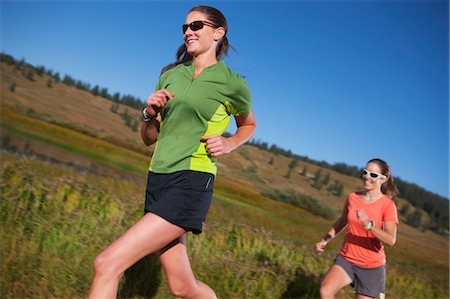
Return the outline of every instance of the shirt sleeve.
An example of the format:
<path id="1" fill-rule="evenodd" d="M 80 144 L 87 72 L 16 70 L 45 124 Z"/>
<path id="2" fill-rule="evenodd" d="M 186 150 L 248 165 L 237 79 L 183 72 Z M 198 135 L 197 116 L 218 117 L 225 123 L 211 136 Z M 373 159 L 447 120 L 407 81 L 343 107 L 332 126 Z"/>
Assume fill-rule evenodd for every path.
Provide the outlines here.
<path id="1" fill-rule="evenodd" d="M 164 79 L 166 76 L 167 70 L 165 73 L 161 74 L 155 87 L 155 91 L 157 91 L 163 89 L 163 85 Z"/>
<path id="2" fill-rule="evenodd" d="M 388 204 L 386 205 L 384 210 L 383 213 L 383 220 L 384 222 L 389 221 L 396 222 L 394 223 L 398 224 L 398 220 L 397 209 L 395 204 L 393 200 L 389 200 Z"/>
<path id="3" fill-rule="evenodd" d="M 342 215 L 346 215 L 344 216 L 348 217 L 349 207 L 349 203 L 351 194 L 349 195 L 348 195 L 343 208 L 342 211 Z"/>
<path id="4" fill-rule="evenodd" d="M 230 111 L 232 115 L 238 116 L 243 115 L 247 115 L 251 112 L 252 106 L 252 101 L 251 94 L 247 85 L 245 81 L 239 76 L 236 81 L 236 83 L 233 94 L 231 95 L 230 104 L 231 104 Z"/>

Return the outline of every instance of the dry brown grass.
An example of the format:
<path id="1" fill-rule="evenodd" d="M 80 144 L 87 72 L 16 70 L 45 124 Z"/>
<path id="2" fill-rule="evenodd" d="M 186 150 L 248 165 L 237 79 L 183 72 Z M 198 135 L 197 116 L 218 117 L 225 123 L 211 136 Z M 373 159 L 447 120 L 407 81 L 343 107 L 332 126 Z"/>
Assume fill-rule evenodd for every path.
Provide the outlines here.
<path id="1" fill-rule="evenodd" d="M 129 127 L 125 126 L 119 114 L 113 113 L 110 110 L 112 102 L 98 96 L 96 97 L 89 93 L 61 83 L 53 83 L 53 87 L 47 87 L 47 81 L 51 78 L 47 76 L 41 77 L 35 74 L 32 81 L 25 79 L 21 72 L 3 63 L 0 62 L 2 107 L 9 107 L 14 110 L 24 113 L 30 112 L 32 110 L 41 118 L 45 120 L 60 123 L 76 124 L 81 128 L 101 138 L 120 136 L 120 139 L 137 144 L 141 144 L 139 132 L 133 132 Z M 140 111 L 121 105 L 120 106 L 119 113 L 127 109 L 134 118 L 140 119 Z M 16 85 L 15 93 L 10 91 L 10 86 L 14 81 Z"/>

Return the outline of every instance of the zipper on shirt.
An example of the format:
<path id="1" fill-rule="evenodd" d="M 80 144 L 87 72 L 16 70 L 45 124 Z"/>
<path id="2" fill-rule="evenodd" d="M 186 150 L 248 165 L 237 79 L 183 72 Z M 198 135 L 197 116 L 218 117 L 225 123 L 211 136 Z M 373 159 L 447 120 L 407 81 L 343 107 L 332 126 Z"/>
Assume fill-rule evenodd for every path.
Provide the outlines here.
<path id="1" fill-rule="evenodd" d="M 186 93 L 189 88 L 192 84 L 195 79 L 193 78 L 192 78 L 189 83 L 186 87 L 182 95 L 185 96 Z"/>
<path id="2" fill-rule="evenodd" d="M 185 96 L 186 93 L 194 81 L 207 69 L 211 67 L 212 66 L 207 66 L 209 67 L 204 68 L 200 74 L 196 77 L 194 79 L 194 74 L 191 74 L 191 79 L 189 83 L 186 87 L 182 95 Z M 195 73 L 195 67 L 192 68 L 194 73 Z"/>
<path id="3" fill-rule="evenodd" d="M 189 70 L 190 80 L 188 84 L 185 88 L 183 94 L 182 92 L 182 96 L 185 96 L 188 90 L 194 81 L 195 80 L 194 75 L 195 71 L 195 67 L 192 62 L 190 69 Z"/>

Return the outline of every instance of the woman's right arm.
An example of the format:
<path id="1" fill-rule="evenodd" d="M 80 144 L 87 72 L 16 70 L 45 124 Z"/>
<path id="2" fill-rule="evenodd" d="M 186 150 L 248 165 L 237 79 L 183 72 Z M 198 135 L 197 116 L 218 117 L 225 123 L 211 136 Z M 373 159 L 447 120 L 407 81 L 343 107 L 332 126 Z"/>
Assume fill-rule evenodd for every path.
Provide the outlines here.
<path id="1" fill-rule="evenodd" d="M 347 225 L 347 215 L 346 208 L 344 208 L 344 210 L 340 218 L 336 221 L 332 227 L 328 232 L 319 242 L 315 244 L 315 250 L 316 254 L 320 255 L 324 250 L 325 247 L 328 243 L 330 241 L 336 237 Z"/>
<path id="2" fill-rule="evenodd" d="M 154 143 L 157 139 L 159 134 L 160 124 L 160 116 L 159 114 L 165 106 L 169 100 L 174 99 L 172 98 L 176 95 L 165 89 L 161 89 L 151 94 L 148 98 L 146 102 L 146 116 L 152 120 L 148 121 L 144 121 L 141 127 L 141 137 L 145 145 L 149 146 Z"/>
<path id="3" fill-rule="evenodd" d="M 151 144 L 155 143 L 159 134 L 159 127 L 160 129 L 159 120 L 156 118 L 149 121 L 144 121 L 141 126 L 141 137 L 143 141 L 146 146 L 150 146 Z"/>

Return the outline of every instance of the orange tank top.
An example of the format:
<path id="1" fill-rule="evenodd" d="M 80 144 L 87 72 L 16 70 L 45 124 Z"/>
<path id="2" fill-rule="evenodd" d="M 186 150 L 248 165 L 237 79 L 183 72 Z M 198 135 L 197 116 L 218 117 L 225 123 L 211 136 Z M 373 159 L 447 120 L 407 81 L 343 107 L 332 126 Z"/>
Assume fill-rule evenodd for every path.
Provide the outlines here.
<path id="1" fill-rule="evenodd" d="M 357 217 L 355 212 L 359 209 L 364 210 L 370 220 L 373 220 L 375 227 L 382 228 L 383 222 L 390 221 L 398 224 L 397 209 L 395 203 L 386 195 L 376 201 L 369 203 L 364 203 L 361 199 L 361 195 L 357 193 L 351 193 L 348 197 L 344 210 L 347 214 L 347 230 L 344 242 L 339 254 L 354 264 L 363 267 L 372 268 L 380 266 L 386 263 L 386 258 L 383 243 L 373 235 L 371 231 L 365 230 L 361 221 Z"/>

